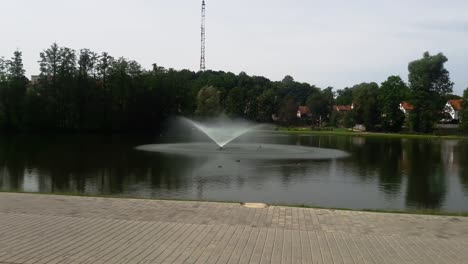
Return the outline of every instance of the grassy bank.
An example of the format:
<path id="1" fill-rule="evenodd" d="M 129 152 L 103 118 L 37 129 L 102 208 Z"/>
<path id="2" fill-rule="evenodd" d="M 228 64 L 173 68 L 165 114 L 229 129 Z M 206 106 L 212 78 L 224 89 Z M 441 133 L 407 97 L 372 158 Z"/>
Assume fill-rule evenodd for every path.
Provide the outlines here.
<path id="1" fill-rule="evenodd" d="M 357 132 L 350 130 L 341 128 L 337 128 L 322 130 L 314 130 L 307 128 L 288 128 L 282 127 L 277 130 L 282 133 L 295 134 L 325 135 L 347 136 L 362 137 L 369 137 L 392 138 L 406 138 L 429 139 L 441 139 L 464 140 L 468 140 L 468 136 L 454 135 L 444 135 L 422 134 L 416 134 L 394 133 L 389 133 L 367 132 Z"/>
<path id="2" fill-rule="evenodd" d="M 402 214 L 426 215 L 445 216 L 468 217 L 468 212 L 446 212 L 434 210 L 398 210 L 390 209 L 386 210 L 382 209 L 358 209 L 336 208 L 329 208 L 317 206 L 302 205 L 284 204 L 270 204 L 270 206 L 290 207 L 297 208 L 308 208 L 313 209 L 334 210 L 340 211 L 363 212 L 383 213 Z M 239 204 L 242 202 L 236 201 L 207 201 L 203 200 L 173 199 L 161 199 L 143 198 L 133 197 L 118 195 L 91 195 L 75 193 L 36 193 L 17 191 L 18 192 L 8 191 L 0 191 L 0 193 L 18 193 L 25 194 L 44 195 L 61 196 L 84 197 L 102 198 L 109 199 L 128 199 L 141 200 L 164 201 L 187 202 L 197 202 L 218 203 L 235 204 Z"/>

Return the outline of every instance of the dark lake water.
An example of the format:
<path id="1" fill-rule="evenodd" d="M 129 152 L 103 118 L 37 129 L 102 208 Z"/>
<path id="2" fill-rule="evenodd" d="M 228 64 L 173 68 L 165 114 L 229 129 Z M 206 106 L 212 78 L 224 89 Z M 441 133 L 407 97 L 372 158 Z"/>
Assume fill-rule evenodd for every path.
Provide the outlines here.
<path id="1" fill-rule="evenodd" d="M 0 190 L 53 193 L 76 193 L 94 195 L 111 195 L 133 197 L 273 203 L 359 209 L 435 209 L 452 212 L 468 211 L 468 142 L 451 140 L 389 139 L 340 136 L 314 136 L 288 135 L 277 133 L 266 133 L 242 138 L 243 142 L 287 144 L 338 149 L 351 153 L 347 159 L 305 161 L 293 160 L 232 160 L 222 156 L 202 157 L 186 157 L 175 155 L 152 153 L 134 150 L 135 146 L 175 140 L 158 136 L 138 135 L 82 135 L 0 136 Z"/>

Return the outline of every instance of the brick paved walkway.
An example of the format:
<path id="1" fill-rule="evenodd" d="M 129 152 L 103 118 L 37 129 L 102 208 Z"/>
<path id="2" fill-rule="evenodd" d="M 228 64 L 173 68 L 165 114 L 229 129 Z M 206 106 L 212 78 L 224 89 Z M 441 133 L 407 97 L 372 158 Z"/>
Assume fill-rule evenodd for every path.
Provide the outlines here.
<path id="1" fill-rule="evenodd" d="M 235 204 L 192 202 L 182 202 L 41 195 L 0 193 L 0 263 L 183 263 L 364 263 L 468 263 L 468 218 L 388 214 L 280 207 L 275 206 L 264 209 L 248 209 Z"/>

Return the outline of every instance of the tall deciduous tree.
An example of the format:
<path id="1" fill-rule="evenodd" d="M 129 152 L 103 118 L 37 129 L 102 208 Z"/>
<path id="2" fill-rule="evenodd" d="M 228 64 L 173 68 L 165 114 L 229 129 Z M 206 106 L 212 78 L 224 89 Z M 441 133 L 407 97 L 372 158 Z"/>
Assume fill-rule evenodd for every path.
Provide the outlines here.
<path id="1" fill-rule="evenodd" d="M 325 106 L 323 110 L 324 111 L 323 113 L 325 117 L 326 115 L 325 121 L 328 122 L 329 122 L 333 111 L 334 100 L 335 94 L 333 91 L 333 87 L 327 87 L 326 89 L 322 90 L 322 92 L 321 93 L 325 101 Z"/>
<path id="2" fill-rule="evenodd" d="M 270 122 L 272 119 L 272 115 L 276 112 L 277 108 L 277 98 L 275 95 L 274 91 L 271 89 L 267 89 L 259 96 L 257 98 L 257 106 L 258 112 L 257 121 L 262 122 Z"/>
<path id="3" fill-rule="evenodd" d="M 220 114 L 220 92 L 215 87 L 207 86 L 202 88 L 199 92 L 197 96 L 197 105 L 196 114 L 203 117 L 210 117 L 215 116 Z"/>
<path id="4" fill-rule="evenodd" d="M 368 130 L 375 130 L 377 125 L 380 123 L 380 104 L 378 98 L 379 86 L 375 83 L 364 83 L 357 85 L 352 88 L 354 107 L 354 113 L 355 121 L 359 124 L 364 124 Z"/>
<path id="5" fill-rule="evenodd" d="M 23 67 L 22 56 L 22 52 L 18 51 L 16 51 L 15 50 L 14 55 L 10 61 L 8 62 L 9 70 L 9 74 L 12 79 L 19 79 L 17 80 L 23 79 L 25 78 L 24 73 L 25 75 L 25 71 Z"/>
<path id="6" fill-rule="evenodd" d="M 11 110 L 11 127 L 17 130 L 20 126 L 22 121 L 22 108 L 26 92 L 26 88 L 28 81 L 25 75 L 25 71 L 23 65 L 22 56 L 22 52 L 18 51 L 14 51 L 14 55 L 9 63 L 9 94 L 8 99 L 10 104 Z"/>
<path id="7" fill-rule="evenodd" d="M 314 123 L 321 125 L 323 121 L 324 122 L 328 122 L 330 120 L 333 102 L 333 92 L 331 86 L 323 90 L 313 93 L 307 98 L 306 104 L 309 108 L 311 112 L 312 116 L 312 120 L 314 120 Z"/>
<path id="8" fill-rule="evenodd" d="M 107 85 L 108 77 L 110 73 L 110 66 L 113 64 L 114 58 L 107 53 L 108 52 L 103 52 L 99 58 L 97 64 L 97 71 L 99 78 L 100 76 L 102 87 L 107 90 Z"/>
<path id="9" fill-rule="evenodd" d="M 337 91 L 337 97 L 335 103 L 338 105 L 351 105 L 353 101 L 353 92 L 351 88 L 346 87 L 346 88 Z"/>
<path id="10" fill-rule="evenodd" d="M 15 51 L 13 57 L 7 61 L 0 59 L 0 106 L 3 118 L 4 119 L 2 123 L 3 127 L 9 130 L 15 130 L 20 128 L 22 120 L 22 107 L 26 90 L 27 80 L 24 75 L 25 71 L 23 67 L 22 54 L 20 51 Z"/>
<path id="11" fill-rule="evenodd" d="M 404 101 L 409 91 L 409 89 L 403 80 L 398 76 L 390 76 L 386 81 L 382 83 L 380 88 L 378 97 L 382 112 L 381 121 L 382 128 L 386 131 L 397 132 L 401 129 L 405 119 L 404 113 L 399 109 L 399 104 Z"/>
<path id="12" fill-rule="evenodd" d="M 76 83 L 74 79 L 77 70 L 76 67 L 76 52 L 70 48 L 57 46 L 59 45 L 56 42 L 47 49 L 40 53 L 41 86 L 42 90 L 46 97 L 48 108 L 48 114 L 52 116 L 51 122 L 53 122 L 56 129 L 65 130 L 74 130 L 78 114 L 77 105 L 74 96 L 75 96 L 74 91 L 76 88 Z"/>
<path id="13" fill-rule="evenodd" d="M 0 57 L 0 122 L 5 123 L 7 118 L 5 114 L 5 94 L 7 93 L 8 85 L 8 80 L 7 78 L 8 74 L 8 70 L 7 66 L 8 64 L 4 57 Z"/>
<path id="14" fill-rule="evenodd" d="M 282 81 L 281 81 L 284 86 L 287 86 L 295 84 L 293 83 L 295 82 L 293 77 L 289 75 L 288 75 L 284 77 Z"/>
<path id="15" fill-rule="evenodd" d="M 244 88 L 236 87 L 229 91 L 228 95 L 225 102 L 225 106 L 226 114 L 231 117 L 241 118 L 245 116 L 246 104 L 247 94 Z"/>
<path id="16" fill-rule="evenodd" d="M 468 88 L 464 91 L 463 98 L 462 108 L 461 115 L 461 119 L 460 128 L 464 133 L 468 133 Z"/>
<path id="17" fill-rule="evenodd" d="M 411 112 L 410 119 L 410 124 L 413 131 L 420 132 L 432 132 L 435 123 L 440 117 L 440 109 L 442 109 L 444 103 L 443 96 L 452 92 L 453 88 L 453 82 L 450 81 L 449 73 L 447 69 L 445 69 L 444 64 L 449 60 L 441 53 L 432 56 L 427 52 L 425 52 L 422 59 L 411 62 L 408 67 L 409 71 L 409 81 L 411 92 L 411 102 L 414 106 L 414 110 Z"/>
<path id="18" fill-rule="evenodd" d="M 293 122 L 297 120 L 297 113 L 298 105 L 295 100 L 295 99 L 291 97 L 286 97 L 288 98 L 283 99 L 281 105 L 279 109 L 279 117 L 281 121 L 288 125 L 292 124 Z"/>
<path id="19" fill-rule="evenodd" d="M 48 95 L 52 96 L 56 93 L 57 77 L 59 73 L 59 70 L 61 62 L 60 49 L 57 43 L 53 43 L 50 48 L 47 49 L 40 53 L 41 60 L 39 61 L 40 67 L 41 81 L 42 87 Z"/>

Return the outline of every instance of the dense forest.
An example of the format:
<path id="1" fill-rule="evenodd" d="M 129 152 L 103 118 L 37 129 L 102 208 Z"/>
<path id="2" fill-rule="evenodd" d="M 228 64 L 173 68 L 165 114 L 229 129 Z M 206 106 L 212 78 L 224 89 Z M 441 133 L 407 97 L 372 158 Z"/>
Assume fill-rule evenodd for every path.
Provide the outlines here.
<path id="1" fill-rule="evenodd" d="M 87 49 L 78 51 L 52 44 L 49 48 L 40 53 L 40 75 L 29 80 L 25 75 L 21 51 L 16 51 L 11 59 L 0 58 L 0 128 L 6 131 L 52 131 L 56 132 L 77 131 L 110 132 L 157 131 L 167 118 L 178 115 L 202 118 L 212 117 L 222 114 L 235 118 L 242 118 L 258 122 L 275 122 L 284 125 L 335 126 L 351 127 L 356 124 L 362 124 L 371 131 L 399 131 L 405 126 L 416 132 L 431 132 L 436 122 L 442 118 L 441 111 L 448 99 L 459 98 L 451 94 L 453 85 L 444 64 L 448 59 L 442 54 L 432 55 L 425 53 L 421 59 L 409 63 L 408 85 L 398 76 L 390 76 L 383 84 L 363 83 L 336 91 L 332 87 L 321 88 L 305 83 L 296 82 L 290 75 L 279 81 L 274 81 L 258 76 L 250 76 L 243 72 L 237 75 L 229 72 L 215 71 L 194 72 L 187 70 L 167 69 L 154 64 L 151 69 L 145 69 L 135 61 L 122 58 L 115 58 L 105 52 L 97 53 Z M 407 119 L 399 107 L 401 101 L 409 101 L 415 108 Z M 297 118 L 298 106 L 308 106 L 310 111 L 306 119 Z M 334 111 L 334 105 L 353 105 L 353 110 L 345 113 Z M 468 104 L 464 103 L 463 116 L 468 116 Z M 460 127 L 468 132 L 468 125 L 462 122 Z M 464 95 L 465 103 L 468 99 L 468 88 Z"/>

